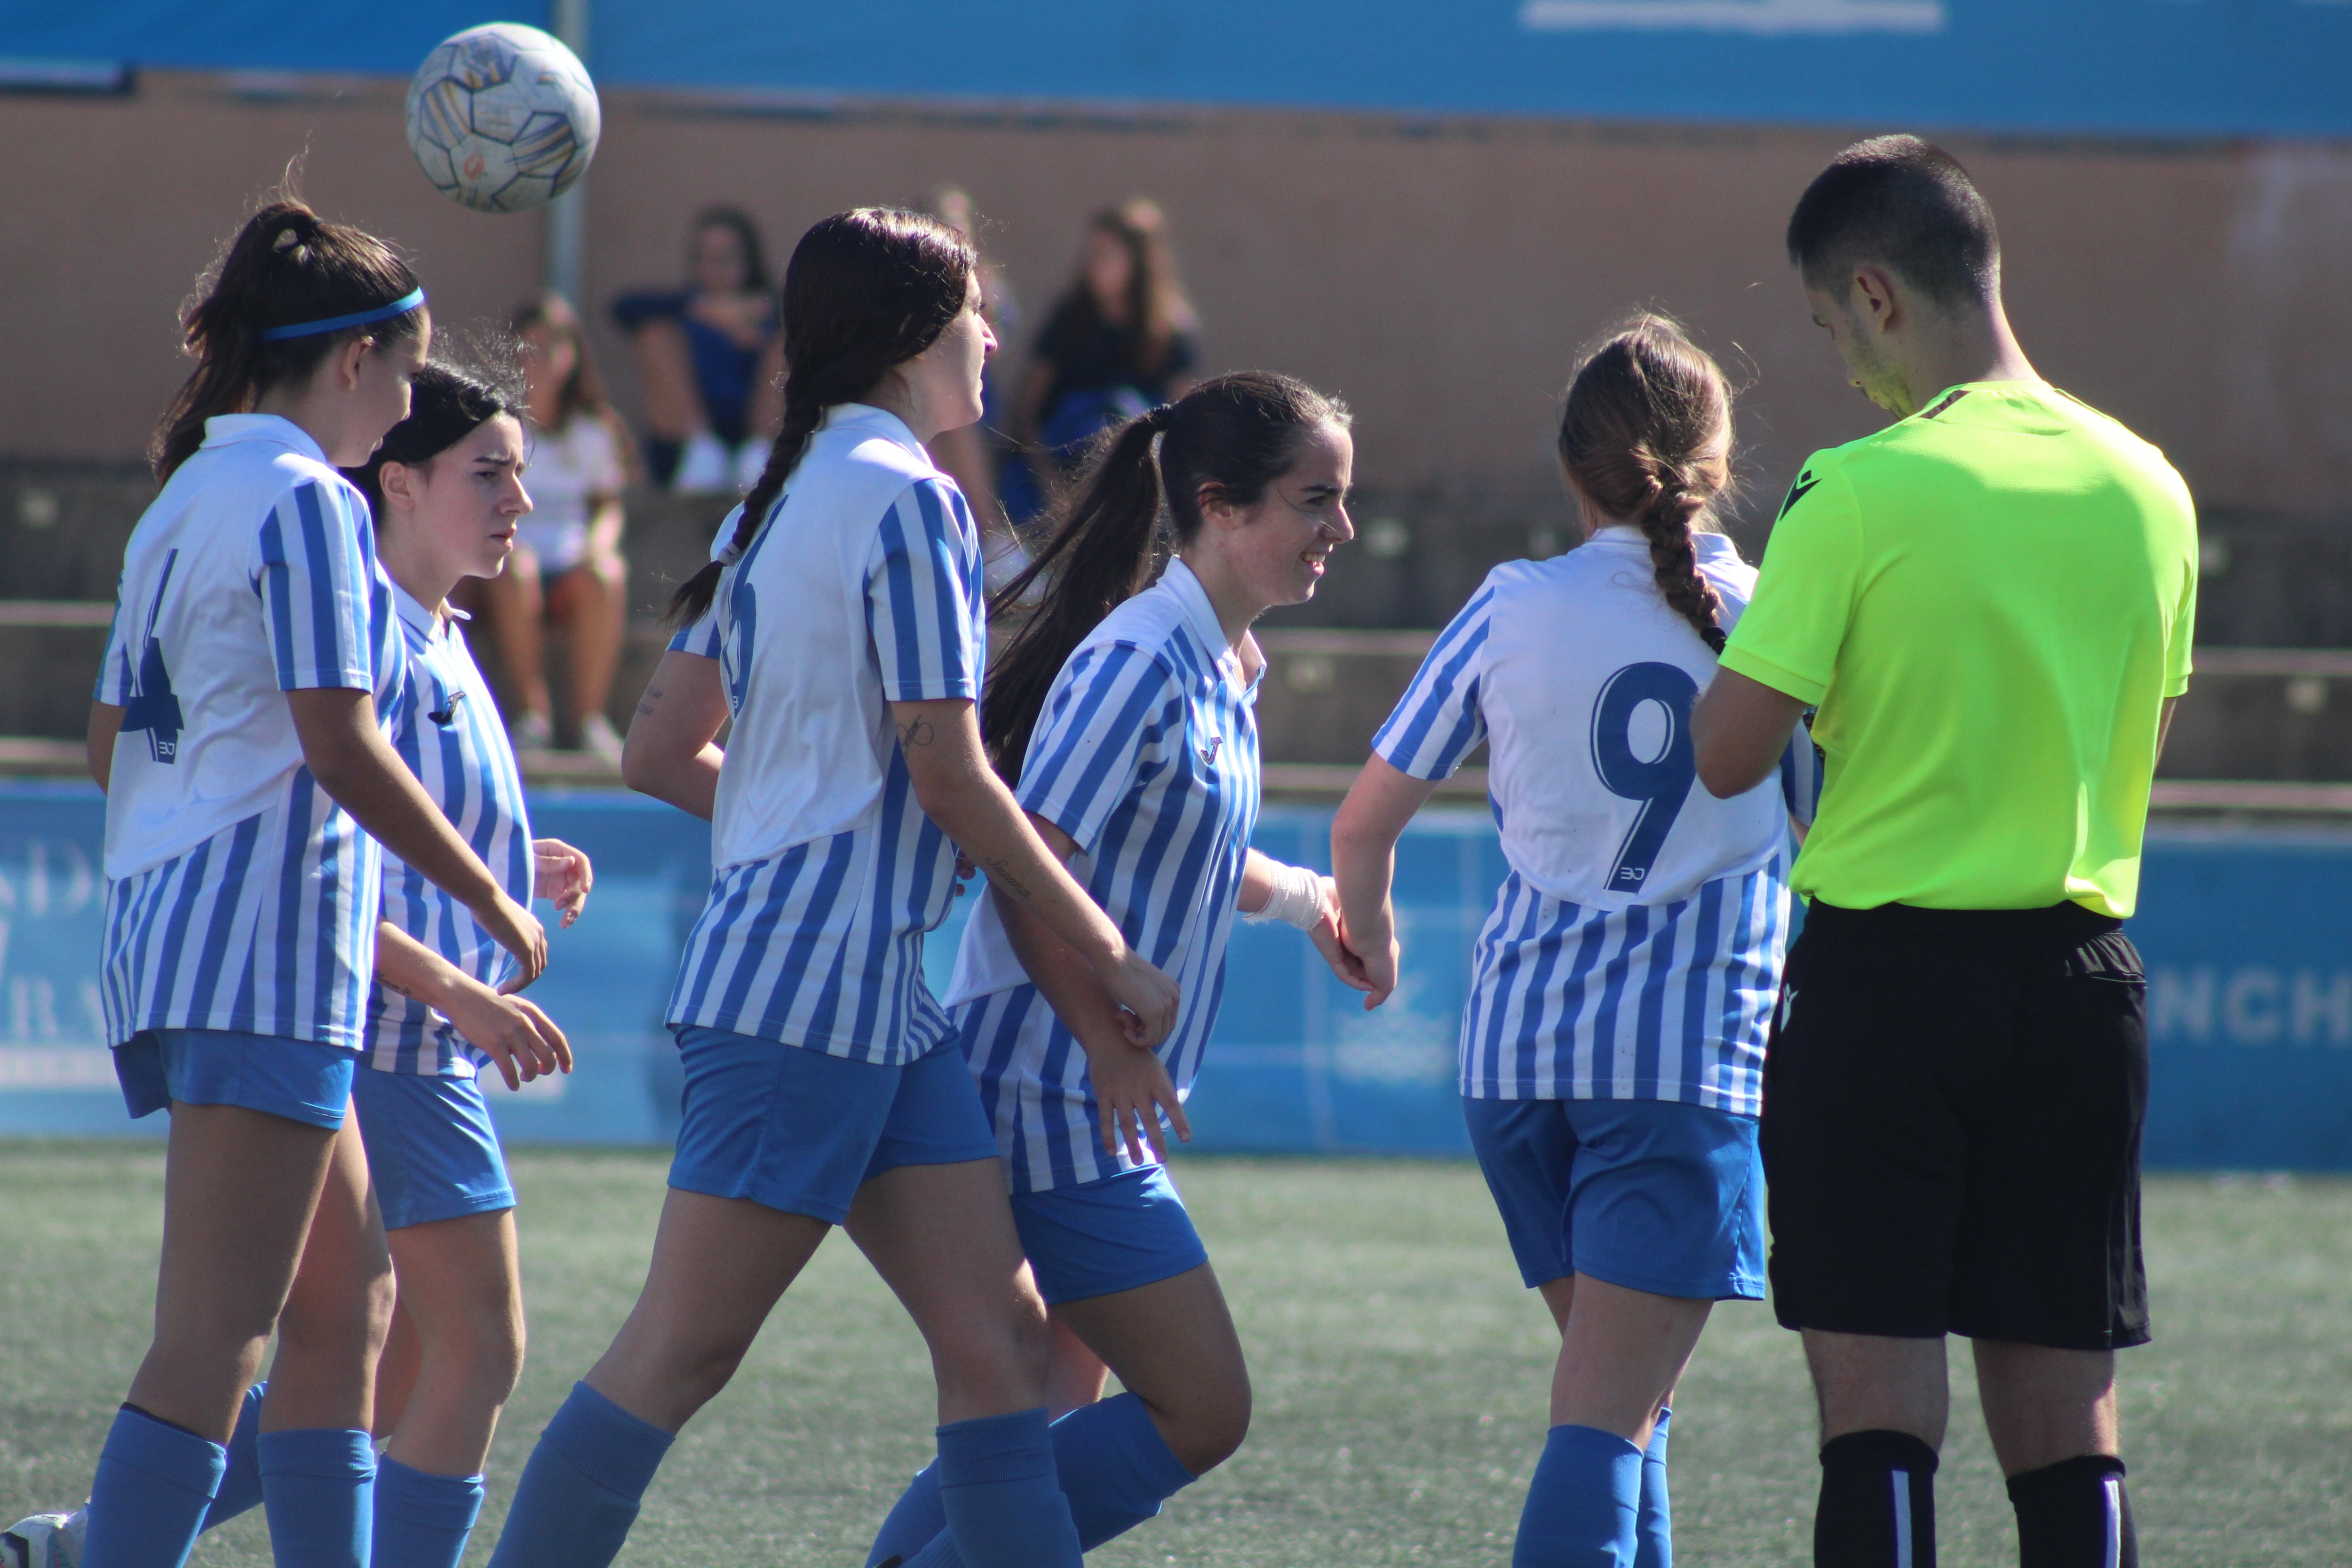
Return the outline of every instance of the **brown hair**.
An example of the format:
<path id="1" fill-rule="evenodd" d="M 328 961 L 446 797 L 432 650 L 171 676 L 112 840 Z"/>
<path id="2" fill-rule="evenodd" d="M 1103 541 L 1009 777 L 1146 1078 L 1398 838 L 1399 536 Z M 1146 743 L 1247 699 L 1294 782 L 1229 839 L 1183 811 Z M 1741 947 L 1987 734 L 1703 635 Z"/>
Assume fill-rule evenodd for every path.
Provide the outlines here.
<path id="1" fill-rule="evenodd" d="M 1129 373 L 1146 378 L 1159 375 L 1167 365 L 1179 333 L 1192 327 L 1195 313 L 1181 286 L 1167 232 L 1167 218 L 1157 202 L 1141 196 L 1096 213 L 1088 228 L 1115 239 L 1128 251 L 1130 266 L 1125 320 Z M 1047 333 L 1071 344 L 1085 343 L 1105 319 L 1083 275 L 1075 280 L 1047 324 Z"/>
<path id="2" fill-rule="evenodd" d="M 179 389 L 151 442 L 149 456 L 159 481 L 167 478 L 202 445 L 208 417 L 249 411 L 257 398 L 274 386 L 304 381 L 336 351 L 357 339 L 393 340 L 415 336 L 425 315 L 421 309 L 365 325 L 271 342 L 260 335 L 269 329 L 369 311 L 394 303 L 418 288 L 416 278 L 385 243 L 358 229 L 324 220 L 299 200 L 288 198 L 268 204 L 247 220 L 183 313 L 184 343 L 198 365 Z"/>
<path id="3" fill-rule="evenodd" d="M 589 416 L 608 427 L 625 474 L 634 477 L 636 472 L 635 443 L 625 425 L 614 409 L 576 310 L 562 294 L 551 291 L 516 309 L 510 316 L 510 329 L 519 342 L 534 329 L 544 329 L 568 337 L 573 348 L 573 368 L 557 393 L 557 429 L 577 417 Z"/>
<path id="4" fill-rule="evenodd" d="M 1693 527 L 1725 488 L 1703 456 L 1712 442 L 1728 432 L 1732 393 L 1720 367 L 1666 317 L 1643 313 L 1591 352 L 1579 366 L 1567 395 L 1557 448 L 1564 473 L 1580 496 L 1605 516 L 1633 521 L 1646 536 L 1657 586 L 1667 603 L 1717 655 L 1725 646 L 1719 595 L 1697 567 Z"/>
<path id="5" fill-rule="evenodd" d="M 1213 377 L 1173 404 L 1135 417 L 1099 439 L 1081 480 L 1055 510 L 1049 537 L 1028 567 L 996 594 L 991 608 L 1000 616 L 1018 607 L 1036 582 L 1049 584 L 989 674 L 981 717 L 983 742 L 999 773 L 1017 781 L 1034 726 L 1055 679 L 1076 646 L 1117 606 L 1146 586 L 1164 544 L 1180 551 L 1202 528 L 1201 492 L 1205 488 L 1237 508 L 1254 505 L 1297 460 L 1301 444 L 1320 426 L 1350 424 L 1345 405 L 1288 376 L 1250 370 Z"/>
<path id="6" fill-rule="evenodd" d="M 898 209 L 859 208 L 822 219 L 801 238 L 788 264 L 782 293 L 783 345 L 788 370 L 783 386 L 783 419 L 762 472 L 740 507 L 724 561 L 711 561 L 680 586 L 669 608 L 676 621 L 692 622 L 708 611 L 725 563 L 738 559 L 756 537 L 830 407 L 868 397 L 892 370 L 928 350 L 961 314 L 969 301 L 975 259 L 968 239 L 933 216 Z"/>

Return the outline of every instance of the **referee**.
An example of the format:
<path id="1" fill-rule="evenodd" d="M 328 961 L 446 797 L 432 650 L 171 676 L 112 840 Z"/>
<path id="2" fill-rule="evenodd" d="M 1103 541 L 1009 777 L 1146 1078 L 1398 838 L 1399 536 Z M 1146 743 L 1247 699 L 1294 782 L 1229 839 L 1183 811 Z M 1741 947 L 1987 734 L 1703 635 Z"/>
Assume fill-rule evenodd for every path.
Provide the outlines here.
<path id="1" fill-rule="evenodd" d="M 1790 961 L 1766 1069 L 1761 1144 L 1769 1184 L 1770 1274 L 1780 1321 L 1802 1331 L 1823 1422 L 1815 1563 L 1838 1568 L 1931 1568 L 1935 1559 L 1932 1479 L 1948 1417 L 1945 1335 L 1972 1338 L 1983 1409 L 2014 1508 L 2025 1568 L 2133 1568 L 2137 1560 L 2118 1446 L 2113 1352 L 2150 1337 L 2138 1233 L 2138 1150 L 2147 1084 L 2144 973 L 2120 923 L 2134 910 L 2150 778 L 2175 700 L 2187 687 L 2195 597 L 2196 524 L 2186 487 L 2157 450 L 2036 375 L 2004 318 L 1995 220 L 1967 173 L 1943 151 L 1904 135 L 1866 140 L 1840 153 L 1801 196 L 1787 236 L 1811 308 L 1866 395 L 1897 418 L 1879 434 L 1812 456 L 1789 490 L 1753 596 L 1692 720 L 1700 779 L 1720 797 L 1766 778 L 1807 707 L 1827 764 L 1818 817 L 1791 874 L 1811 911 Z"/>

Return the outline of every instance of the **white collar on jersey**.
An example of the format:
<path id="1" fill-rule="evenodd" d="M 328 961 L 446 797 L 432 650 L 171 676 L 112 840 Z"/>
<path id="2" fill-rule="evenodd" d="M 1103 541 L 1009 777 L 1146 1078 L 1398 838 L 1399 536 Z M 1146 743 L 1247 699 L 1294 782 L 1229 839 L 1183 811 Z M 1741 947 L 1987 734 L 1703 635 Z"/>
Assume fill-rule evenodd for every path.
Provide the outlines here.
<path id="1" fill-rule="evenodd" d="M 448 628 L 433 611 L 424 605 L 387 574 L 385 578 L 390 582 L 395 609 L 403 620 L 432 639 L 446 634 Z M 453 620 L 468 620 L 467 613 L 452 605 L 448 606 L 448 614 Z"/>
<path id="2" fill-rule="evenodd" d="M 907 425 L 895 414 L 877 406 L 856 403 L 846 403 L 831 406 L 819 430 L 856 430 L 890 440 L 928 463 L 931 462 L 930 455 Z"/>
<path id="3" fill-rule="evenodd" d="M 325 465 L 328 460 L 322 449 L 310 434 L 282 416 L 265 414 L 238 414 L 209 416 L 205 423 L 205 447 L 217 447 L 246 441 L 268 440 Z"/>
<path id="4" fill-rule="evenodd" d="M 1591 545 L 1629 546 L 1647 552 L 1647 538 L 1638 527 L 1626 524 L 1611 524 L 1595 531 L 1585 542 Z M 1696 556 L 1701 563 L 1738 556 L 1737 546 L 1726 534 L 1700 531 L 1692 535 Z"/>
<path id="5" fill-rule="evenodd" d="M 1230 645 L 1213 605 L 1199 578 L 1181 558 L 1171 556 L 1160 580 L 1178 599 L 1185 613 L 1188 626 L 1218 665 L 1238 687 L 1246 688 L 1239 657 Z"/>

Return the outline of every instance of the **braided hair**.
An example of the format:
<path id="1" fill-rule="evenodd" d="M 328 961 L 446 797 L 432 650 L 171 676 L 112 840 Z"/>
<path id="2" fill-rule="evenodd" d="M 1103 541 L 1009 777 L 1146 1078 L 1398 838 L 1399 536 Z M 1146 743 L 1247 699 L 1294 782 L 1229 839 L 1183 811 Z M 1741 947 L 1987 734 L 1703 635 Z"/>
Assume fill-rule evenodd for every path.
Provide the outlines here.
<path id="1" fill-rule="evenodd" d="M 1567 396 L 1557 447 L 1563 470 L 1578 494 L 1601 514 L 1638 525 L 1647 541 L 1656 584 L 1664 600 L 1717 655 L 1725 647 L 1720 595 L 1698 567 L 1693 531 L 1726 486 L 1722 469 L 1708 458 L 1709 448 L 1728 432 L 1731 390 L 1720 368 L 1669 318 L 1643 313 L 1593 350 L 1577 369 Z"/>
<path id="2" fill-rule="evenodd" d="M 740 559 L 766 521 L 830 408 L 868 398 L 894 369 L 929 349 L 969 303 L 975 257 L 968 239 L 933 216 L 900 209 L 860 208 L 822 219 L 802 237 L 788 264 L 781 299 L 786 364 L 782 426 L 763 470 L 740 507 L 724 560 L 708 563 L 678 589 L 669 609 L 677 622 L 692 622 L 709 610 L 725 563 Z"/>

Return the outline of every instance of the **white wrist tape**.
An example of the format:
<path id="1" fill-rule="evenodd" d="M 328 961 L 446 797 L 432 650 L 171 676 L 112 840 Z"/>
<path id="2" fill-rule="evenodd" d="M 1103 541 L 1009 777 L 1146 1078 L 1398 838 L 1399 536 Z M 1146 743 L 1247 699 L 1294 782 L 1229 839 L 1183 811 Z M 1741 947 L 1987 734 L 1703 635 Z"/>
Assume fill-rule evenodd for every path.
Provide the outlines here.
<path id="1" fill-rule="evenodd" d="M 1263 909 L 1243 917 L 1251 923 L 1281 921 L 1302 931 L 1311 931 L 1324 917 L 1323 877 L 1310 868 L 1276 864 L 1274 886 Z"/>

